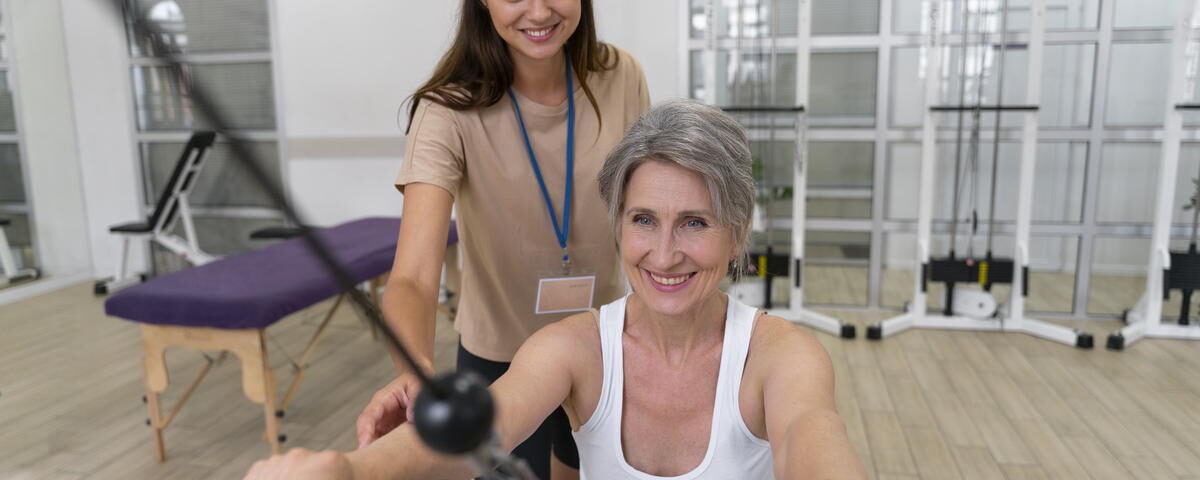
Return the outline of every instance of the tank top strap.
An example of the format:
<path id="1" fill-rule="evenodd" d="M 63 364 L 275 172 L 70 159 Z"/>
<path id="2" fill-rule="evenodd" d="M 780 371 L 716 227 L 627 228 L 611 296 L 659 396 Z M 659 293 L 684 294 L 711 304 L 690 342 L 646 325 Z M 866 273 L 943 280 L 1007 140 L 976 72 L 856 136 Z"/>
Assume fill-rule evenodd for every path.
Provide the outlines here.
<path id="1" fill-rule="evenodd" d="M 598 326 L 600 335 L 603 371 L 603 380 L 599 401 L 594 412 L 585 424 L 580 427 L 580 432 L 591 431 L 604 424 L 619 406 L 623 383 L 623 358 L 622 337 L 624 328 L 626 296 L 600 308 L 598 316 Z"/>
<path id="2" fill-rule="evenodd" d="M 730 383 L 735 387 L 740 384 L 746 361 L 755 320 L 760 313 L 759 309 L 747 305 L 730 296 L 729 301 L 729 306 L 727 310 L 725 342 L 723 348 L 725 355 L 729 355 L 729 375 L 723 375 L 722 380 Z"/>
<path id="3" fill-rule="evenodd" d="M 721 398 L 724 404 L 728 426 L 754 440 L 761 441 L 751 433 L 742 417 L 740 407 L 740 392 L 754 326 L 758 317 L 763 313 L 760 309 L 745 304 L 730 296 L 727 313 L 725 342 L 723 346 L 726 369 L 719 378 L 719 387 L 722 391 Z"/>

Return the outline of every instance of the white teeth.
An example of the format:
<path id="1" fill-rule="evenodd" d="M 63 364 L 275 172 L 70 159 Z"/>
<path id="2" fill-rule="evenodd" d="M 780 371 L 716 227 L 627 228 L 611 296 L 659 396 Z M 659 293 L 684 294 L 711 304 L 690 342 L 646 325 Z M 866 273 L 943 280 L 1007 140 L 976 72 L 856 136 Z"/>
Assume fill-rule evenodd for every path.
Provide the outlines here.
<path id="1" fill-rule="evenodd" d="M 541 30 L 525 30 L 531 36 L 538 37 L 542 37 L 547 35 L 554 29 L 552 27 Z"/>
<path id="2" fill-rule="evenodd" d="M 651 278 L 656 282 L 664 285 L 671 286 L 680 284 L 686 281 L 691 275 L 686 275 L 682 276 L 667 278 L 658 276 L 650 273 Z"/>

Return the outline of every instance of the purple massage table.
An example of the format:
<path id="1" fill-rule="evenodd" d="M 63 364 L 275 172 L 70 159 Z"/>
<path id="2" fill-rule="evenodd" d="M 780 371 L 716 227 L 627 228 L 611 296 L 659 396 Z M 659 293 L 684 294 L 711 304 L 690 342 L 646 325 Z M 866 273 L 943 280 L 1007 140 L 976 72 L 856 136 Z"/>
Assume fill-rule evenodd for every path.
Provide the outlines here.
<path id="1" fill-rule="evenodd" d="M 278 422 L 304 376 L 307 361 L 345 294 L 300 237 L 163 276 L 123 290 L 105 301 L 105 314 L 140 323 L 143 337 L 145 375 L 149 420 L 159 462 L 166 460 L 162 433 L 213 365 L 231 351 L 241 360 L 243 391 L 249 399 L 264 406 L 266 438 L 275 454 L 286 437 L 280 434 Z M 372 217 L 318 230 L 317 234 L 354 281 L 370 283 L 370 297 L 378 303 L 378 292 L 392 265 L 400 222 L 399 218 Z M 298 361 L 293 363 L 296 373 L 282 402 L 277 400 L 274 373 L 268 363 L 265 329 L 283 318 L 334 296 L 338 296 Z M 170 345 L 200 350 L 218 350 L 223 352 L 217 361 L 206 356 L 207 364 L 166 416 L 161 412 L 159 395 L 168 387 L 164 350 Z M 452 222 L 447 246 L 457 244 L 457 233 Z"/>

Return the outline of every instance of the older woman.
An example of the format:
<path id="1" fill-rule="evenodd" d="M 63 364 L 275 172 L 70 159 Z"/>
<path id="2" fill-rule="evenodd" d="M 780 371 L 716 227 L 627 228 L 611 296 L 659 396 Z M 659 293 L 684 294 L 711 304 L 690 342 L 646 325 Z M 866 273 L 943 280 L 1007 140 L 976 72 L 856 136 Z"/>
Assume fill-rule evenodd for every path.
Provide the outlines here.
<path id="1" fill-rule="evenodd" d="M 717 109 L 680 100 L 655 106 L 636 122 L 610 154 L 598 178 L 633 293 L 594 312 L 575 315 L 538 331 L 520 348 L 510 369 L 491 387 L 498 406 L 496 433 L 505 449 L 518 444 L 560 405 L 567 412 L 579 450 L 582 476 L 594 479 L 866 478 L 835 407 L 833 370 L 827 353 L 815 339 L 788 322 L 737 302 L 718 290 L 719 282 L 745 258 L 754 193 L 750 154 L 744 132 L 737 123 Z M 472 474 L 466 462 L 437 455 L 422 447 L 412 427 L 405 425 L 365 448 L 348 454 L 295 452 L 257 464 L 246 478 L 466 478 Z"/>

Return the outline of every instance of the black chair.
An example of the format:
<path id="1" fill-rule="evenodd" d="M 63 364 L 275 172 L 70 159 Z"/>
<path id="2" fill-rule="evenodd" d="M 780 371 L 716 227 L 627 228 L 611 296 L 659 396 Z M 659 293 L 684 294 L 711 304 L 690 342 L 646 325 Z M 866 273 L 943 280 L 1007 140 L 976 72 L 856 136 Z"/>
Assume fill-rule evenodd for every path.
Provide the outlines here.
<path id="1" fill-rule="evenodd" d="M 109 278 L 96 281 L 94 285 L 94 294 L 103 295 L 145 279 L 145 274 L 132 275 L 128 272 L 127 265 L 130 242 L 135 239 L 155 243 L 179 256 L 193 265 L 201 265 L 217 259 L 199 248 L 191 213 L 188 197 L 203 166 L 204 161 L 216 138 L 216 133 L 211 131 L 196 131 L 189 139 L 159 197 L 152 213 L 145 221 L 125 223 L 112 226 L 109 231 L 122 239 L 121 252 L 114 276 Z M 181 218 L 184 229 L 184 238 L 171 233 L 176 223 Z"/>

